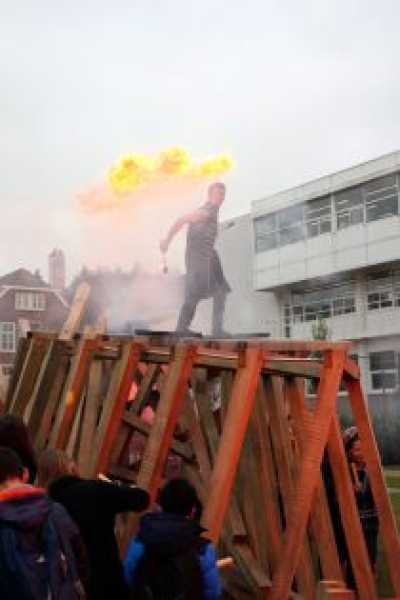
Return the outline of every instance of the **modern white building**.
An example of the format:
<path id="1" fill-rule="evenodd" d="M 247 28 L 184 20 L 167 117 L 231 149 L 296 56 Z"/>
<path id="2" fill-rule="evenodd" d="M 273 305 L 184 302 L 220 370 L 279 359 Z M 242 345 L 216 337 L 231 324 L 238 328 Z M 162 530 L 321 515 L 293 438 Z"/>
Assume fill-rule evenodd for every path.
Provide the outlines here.
<path id="1" fill-rule="evenodd" d="M 330 338 L 351 340 L 361 368 L 364 387 L 371 403 L 384 415 L 400 414 L 399 374 L 400 338 L 400 152 L 395 152 L 254 202 L 252 206 L 251 217 L 253 228 L 253 289 L 258 292 L 273 293 L 279 308 L 282 336 L 307 339 L 312 338 L 312 326 L 318 318 L 324 319 L 329 329 Z"/>

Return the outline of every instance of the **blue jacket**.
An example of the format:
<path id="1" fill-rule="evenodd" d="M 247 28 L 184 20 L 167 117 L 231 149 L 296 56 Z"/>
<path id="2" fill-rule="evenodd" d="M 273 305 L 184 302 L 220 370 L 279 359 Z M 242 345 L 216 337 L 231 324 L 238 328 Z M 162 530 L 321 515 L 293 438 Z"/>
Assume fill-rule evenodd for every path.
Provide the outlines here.
<path id="1" fill-rule="evenodd" d="M 194 544 L 200 539 L 200 533 L 204 530 L 194 521 L 177 515 L 161 512 L 159 513 L 147 513 L 141 520 L 138 535 L 131 541 L 124 564 L 125 579 L 130 587 L 134 587 L 138 566 L 147 549 L 155 549 L 161 560 L 163 556 L 168 556 L 185 549 L 185 545 Z M 199 560 L 202 583 L 202 600 L 217 600 L 222 592 L 218 569 L 216 563 L 216 557 L 213 545 L 205 540 L 199 548 Z"/>

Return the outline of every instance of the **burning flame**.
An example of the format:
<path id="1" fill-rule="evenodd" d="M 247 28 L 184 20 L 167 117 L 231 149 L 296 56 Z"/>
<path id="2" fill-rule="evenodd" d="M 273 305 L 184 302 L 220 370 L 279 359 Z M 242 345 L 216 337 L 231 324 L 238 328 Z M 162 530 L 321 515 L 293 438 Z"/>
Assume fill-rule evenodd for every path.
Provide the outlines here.
<path id="1" fill-rule="evenodd" d="M 187 150 L 179 146 L 175 146 L 162 151 L 155 157 L 139 154 L 128 154 L 121 157 L 115 164 L 110 167 L 105 184 L 98 186 L 87 192 L 80 194 L 79 199 L 81 208 L 87 211 L 103 211 L 123 207 L 127 196 L 142 189 L 153 182 L 162 180 L 184 179 L 194 179 L 213 177 L 230 170 L 233 166 L 233 158 L 227 154 L 222 154 L 200 161 L 194 161 Z"/>

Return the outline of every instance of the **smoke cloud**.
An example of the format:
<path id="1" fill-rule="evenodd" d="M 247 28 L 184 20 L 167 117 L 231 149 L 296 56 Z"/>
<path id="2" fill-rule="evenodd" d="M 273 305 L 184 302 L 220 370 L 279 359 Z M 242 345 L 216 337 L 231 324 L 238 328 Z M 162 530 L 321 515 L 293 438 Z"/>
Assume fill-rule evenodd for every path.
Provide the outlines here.
<path id="1" fill-rule="evenodd" d="M 123 202 L 105 185 L 100 185 L 85 194 L 85 199 L 91 206 L 104 207 L 104 209 L 82 211 L 82 195 L 78 199 L 76 210 L 83 233 L 82 261 L 90 269 L 122 269 L 128 271 L 135 267 L 135 277 L 123 283 L 117 278 L 106 286 L 97 287 L 94 293 L 102 297 L 95 300 L 106 312 L 111 330 L 118 330 L 129 321 L 139 326 L 161 329 L 174 329 L 183 296 L 183 279 L 186 230 L 182 230 L 176 237 L 170 247 L 167 257 L 168 273 L 163 273 L 163 261 L 159 246 L 160 242 L 176 219 L 202 205 L 206 200 L 207 188 L 210 182 L 210 178 L 178 177 L 156 178 L 146 185 L 124 196 Z"/>

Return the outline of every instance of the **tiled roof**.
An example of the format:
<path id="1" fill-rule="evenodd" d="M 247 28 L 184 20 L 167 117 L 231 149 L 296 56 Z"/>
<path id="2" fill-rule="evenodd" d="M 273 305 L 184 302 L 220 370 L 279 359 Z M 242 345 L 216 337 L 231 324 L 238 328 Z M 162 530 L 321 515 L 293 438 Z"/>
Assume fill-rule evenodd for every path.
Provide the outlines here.
<path id="1" fill-rule="evenodd" d="M 42 287 L 44 288 L 49 287 L 48 285 L 42 278 L 39 273 L 32 273 L 26 269 L 21 268 L 7 274 L 0 278 L 0 286 L 12 286 L 35 287 Z"/>

